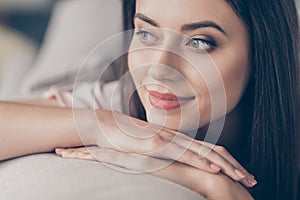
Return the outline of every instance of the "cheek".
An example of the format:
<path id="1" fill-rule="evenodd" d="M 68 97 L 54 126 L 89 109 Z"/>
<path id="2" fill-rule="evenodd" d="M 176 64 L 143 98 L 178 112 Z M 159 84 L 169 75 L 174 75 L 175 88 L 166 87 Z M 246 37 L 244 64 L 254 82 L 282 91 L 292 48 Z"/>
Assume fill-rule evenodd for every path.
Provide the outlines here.
<path id="1" fill-rule="evenodd" d="M 250 69 L 249 64 L 247 59 L 242 57 L 238 58 L 236 57 L 231 60 L 228 60 L 228 62 L 227 66 L 223 65 L 223 68 L 220 69 L 221 74 L 223 79 L 226 92 L 227 100 L 227 108 L 228 112 L 234 108 L 237 105 L 241 98 L 247 86 L 250 74 Z M 230 63 L 234 63 L 232 64 L 230 66 Z"/>
<path id="2" fill-rule="evenodd" d="M 206 124 L 211 120 L 212 115 L 211 110 L 212 105 L 211 96 L 212 98 L 210 91 L 209 93 L 209 88 L 207 85 L 206 79 L 204 77 L 203 79 L 203 74 L 198 73 L 197 71 L 193 71 L 193 73 L 189 73 L 189 77 L 188 75 L 187 78 L 189 81 L 195 93 L 196 99 L 196 104 L 198 104 L 194 107 L 199 109 L 196 111 L 200 113 L 200 119 L 199 123 L 200 127 L 201 127 Z"/>
<path id="3" fill-rule="evenodd" d="M 130 52 L 128 55 L 128 66 L 130 74 L 133 80 L 139 96 L 143 104 L 145 103 L 143 95 L 145 92 L 143 88 L 143 81 L 145 78 L 147 74 L 147 65 L 144 59 L 143 60 L 144 55 L 142 52 L 138 52 L 134 51 L 136 52 Z"/>
<path id="4" fill-rule="evenodd" d="M 137 71 L 142 72 L 143 72 L 146 70 L 148 63 L 151 63 L 151 59 L 150 61 L 149 59 L 151 56 L 149 52 L 145 50 L 136 50 L 138 51 L 133 51 L 128 54 L 128 65 L 130 72 L 135 74 Z"/>
<path id="5" fill-rule="evenodd" d="M 132 52 L 128 54 L 128 67 L 131 75 L 136 85 L 142 84 L 141 83 L 141 81 L 144 76 L 143 74 L 145 73 L 143 69 L 145 67 L 142 67 L 143 65 L 141 58 L 137 52 Z"/>
<path id="6" fill-rule="evenodd" d="M 197 73 L 197 71 L 190 71 L 185 73 L 188 78 L 191 82 L 193 88 L 197 95 L 198 104 L 200 109 L 201 117 L 201 125 L 208 123 L 210 121 L 211 117 L 215 118 L 216 113 L 220 113 L 220 116 L 225 114 L 229 112 L 237 105 L 241 98 L 248 83 L 249 78 L 250 74 L 250 69 L 248 61 L 248 56 L 246 51 L 245 54 L 235 54 L 236 56 L 232 56 L 232 53 L 226 56 L 223 56 L 227 53 L 223 53 L 220 57 L 220 55 L 212 56 L 211 58 L 214 62 L 215 65 L 211 66 L 208 64 L 206 69 L 201 70 L 201 74 Z M 220 76 L 215 76 L 216 71 L 217 70 Z M 216 69 L 211 71 L 209 67 L 210 67 Z M 212 113 L 213 110 L 217 112 Z"/>

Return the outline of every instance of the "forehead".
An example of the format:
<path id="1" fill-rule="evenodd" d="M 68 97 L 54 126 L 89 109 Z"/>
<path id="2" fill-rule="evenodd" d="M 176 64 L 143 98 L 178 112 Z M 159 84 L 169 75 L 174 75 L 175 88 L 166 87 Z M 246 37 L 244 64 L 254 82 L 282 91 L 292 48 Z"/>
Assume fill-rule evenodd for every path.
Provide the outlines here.
<path id="1" fill-rule="evenodd" d="M 149 17 L 159 23 L 163 27 L 172 29 L 179 30 L 182 25 L 202 21 L 213 21 L 221 26 L 226 29 L 230 32 L 230 30 L 236 28 L 241 25 L 241 21 L 236 14 L 229 4 L 224 0 L 136 0 L 136 12 L 141 13 Z"/>

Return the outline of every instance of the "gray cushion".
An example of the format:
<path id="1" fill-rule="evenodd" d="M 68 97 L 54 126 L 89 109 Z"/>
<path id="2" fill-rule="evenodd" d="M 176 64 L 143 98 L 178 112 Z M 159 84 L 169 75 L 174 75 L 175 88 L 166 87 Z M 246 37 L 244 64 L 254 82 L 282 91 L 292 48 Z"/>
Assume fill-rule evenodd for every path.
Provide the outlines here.
<path id="1" fill-rule="evenodd" d="M 133 174 L 123 173 L 112 169 L 97 162 L 69 159 L 64 159 L 56 155 L 55 154 L 39 154 L 22 157 L 6 161 L 0 163 L 0 200 L 7 200 L 70 200 L 84 199 L 91 200 L 116 200 L 120 199 L 124 200 L 128 199 L 132 200 L 139 199 L 148 200 L 152 199 L 189 200 L 204 199 L 203 197 L 187 188 L 160 178 L 147 174 Z"/>

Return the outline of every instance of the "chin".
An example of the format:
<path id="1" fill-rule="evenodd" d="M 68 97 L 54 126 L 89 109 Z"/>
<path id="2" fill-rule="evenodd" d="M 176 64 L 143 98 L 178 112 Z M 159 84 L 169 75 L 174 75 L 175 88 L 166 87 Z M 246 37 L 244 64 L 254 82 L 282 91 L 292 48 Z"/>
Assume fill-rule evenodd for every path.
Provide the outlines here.
<path id="1" fill-rule="evenodd" d="M 156 113 L 154 111 L 150 112 L 147 112 L 147 121 L 151 123 L 159 125 L 165 128 L 169 129 L 183 133 L 190 134 L 194 135 L 197 131 L 199 127 L 199 121 L 194 120 L 196 121 L 194 122 L 188 117 L 181 117 L 180 111 L 179 113 L 170 113 L 172 114 L 162 111 Z"/>

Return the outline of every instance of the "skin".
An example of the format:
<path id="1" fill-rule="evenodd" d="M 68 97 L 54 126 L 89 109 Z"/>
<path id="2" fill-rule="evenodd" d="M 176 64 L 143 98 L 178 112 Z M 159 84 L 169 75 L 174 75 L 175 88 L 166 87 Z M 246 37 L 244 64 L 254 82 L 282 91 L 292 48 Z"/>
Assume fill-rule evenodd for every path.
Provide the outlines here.
<path id="1" fill-rule="evenodd" d="M 211 111 L 212 102 L 210 98 L 218 98 L 218 94 L 222 89 L 223 85 L 218 84 L 217 77 L 208 73 L 214 73 L 206 68 L 217 68 L 223 81 L 226 93 L 226 113 L 230 112 L 238 103 L 248 83 L 250 72 L 250 68 L 248 60 L 249 54 L 248 34 L 246 28 L 226 1 L 218 0 L 172 0 L 172 9 L 170 9 L 170 1 L 137 0 L 136 15 L 134 22 L 136 28 L 134 37 L 131 45 L 129 57 L 129 67 L 138 90 L 139 95 L 146 112 L 148 121 L 156 123 L 175 130 L 179 130 L 178 124 L 181 124 L 181 131 L 186 132 L 191 131 L 188 127 L 192 127 L 198 128 L 203 126 L 209 122 L 212 116 Z M 153 108 L 149 101 L 149 90 L 164 93 L 173 93 L 178 96 L 191 97 L 195 97 L 193 99 L 179 108 L 164 112 L 159 109 Z M 181 30 L 185 25 L 193 23 L 203 22 L 204 21 L 211 21 L 218 25 L 222 31 L 213 27 L 197 28 L 190 30 Z M 196 127 L 195 123 L 190 116 L 196 116 L 200 113 L 200 119 Z M 184 58 L 169 52 L 158 50 L 161 48 L 180 53 Z M 196 42 L 195 46 L 186 43 L 191 41 Z M 209 83 L 210 91 L 206 83 L 209 78 Z M 215 45 L 207 44 L 213 40 Z M 182 116 L 189 116 L 187 120 Z M 191 60 L 194 66 L 191 66 Z"/>
<path id="2" fill-rule="evenodd" d="M 78 136 L 73 118 L 72 108 L 60 108 L 55 99 L 21 102 L 0 102 L 1 123 L 0 130 L 0 160 L 3 160 L 33 153 L 50 152 L 57 148 L 56 153 L 65 158 L 82 159 L 110 163 L 127 169 L 143 171 L 150 166 L 164 161 L 158 158 L 175 159 L 174 155 L 167 152 L 161 152 L 153 157 L 144 152 L 154 151 L 166 145 L 170 145 L 173 151 L 184 148 L 186 150 L 182 156 L 174 162 L 163 169 L 152 172 L 152 174 L 180 184 L 204 195 L 210 199 L 252 199 L 251 195 L 242 187 L 240 183 L 248 187 L 253 187 L 257 183 L 252 176 L 222 147 L 191 139 L 177 131 L 179 116 L 178 111 L 167 112 L 165 127 L 156 135 L 148 140 L 129 137 L 120 132 L 115 123 L 111 112 L 100 110 L 95 111 L 80 109 L 76 110 L 87 120 L 82 123 L 82 129 L 85 133 L 84 143 Z M 228 112 L 236 106 L 246 86 L 249 77 L 247 33 L 243 25 L 226 2 L 219 0 L 210 1 L 206 0 L 174 0 L 171 10 L 168 1 L 162 1 L 138 0 L 137 5 L 137 11 L 156 20 L 160 25 L 169 30 L 165 32 L 164 41 L 159 45 L 174 44 L 174 34 L 169 34 L 171 29 L 177 33 L 181 32 L 181 26 L 187 23 L 205 20 L 213 21 L 218 24 L 226 31 L 226 35 L 213 28 L 204 28 L 182 33 L 190 38 L 201 38 L 209 36 L 214 38 L 219 45 L 213 50 L 207 49 L 209 56 L 213 59 L 221 74 L 227 95 L 226 107 Z M 201 113 L 200 128 L 210 120 L 210 99 L 204 79 L 183 59 L 165 52 L 157 52 L 157 50 L 137 51 L 130 54 L 129 64 L 132 75 L 136 84 L 150 78 L 154 81 L 163 83 L 152 85 L 167 85 L 171 91 L 176 88 L 179 95 L 195 95 L 193 102 L 185 105 L 182 112 L 189 112 L 191 107 L 200 105 L 197 111 Z M 147 92 L 142 89 L 138 91 L 146 111 L 149 123 L 120 114 L 125 121 L 134 120 L 136 124 L 147 125 L 152 122 L 151 119 L 159 119 L 161 113 L 156 111 L 152 112 L 147 101 Z M 193 60 L 204 54 L 193 50 L 185 45 L 179 45 L 183 53 Z M 116 146 L 110 144 L 102 133 L 97 132 L 97 126 L 91 123 L 95 113 L 105 132 L 109 133 L 108 137 Z M 172 67 L 169 71 L 159 70 L 158 65 L 147 66 L 147 62 L 153 63 L 153 56 L 154 52 L 157 63 Z M 148 27 L 150 25 L 139 19 L 135 19 L 136 27 Z M 204 157 L 199 157 L 199 148 L 209 149 L 210 153 Z M 137 76 L 134 69 L 141 64 L 146 66 L 137 71 L 144 76 Z M 92 148 L 69 148 L 87 145 L 97 145 Z M 183 129 L 188 131 L 188 120 L 183 122 Z M 185 85 L 188 89 L 186 94 L 182 94 L 184 90 L 178 85 Z M 211 86 L 217 92 L 211 96 L 217 95 L 220 88 L 216 85 Z M 186 149 L 186 141 L 190 142 L 190 146 Z M 169 74 L 167 79 L 158 78 Z M 153 88 L 163 91 L 164 87 Z M 179 136 L 177 140 L 173 140 L 175 136 Z M 198 184 L 198 180 L 202 180 L 202 184 Z M 219 192 L 215 192 L 215 188 L 219 188 Z M 132 45 L 131 50 L 136 48 Z"/>
<path id="3" fill-rule="evenodd" d="M 114 117 L 111 111 L 99 110 L 92 110 L 65 108 L 61 108 L 56 100 L 50 99 L 37 100 L 12 102 L 0 102 L 0 109 L 1 113 L 0 118 L 1 123 L 0 130 L 0 161 L 30 154 L 45 152 L 51 152 L 57 148 L 71 148 L 64 151 L 72 152 L 87 151 L 83 148 L 80 148 L 76 151 L 73 147 L 77 147 L 87 145 L 96 145 L 100 148 L 109 148 L 137 154 L 143 154 L 146 152 L 154 152 L 158 149 L 167 145 L 174 150 L 165 152 L 161 151 L 154 157 L 168 159 L 175 159 L 176 161 L 203 171 L 210 173 L 219 173 L 221 169 L 223 173 L 229 176 L 234 180 L 239 181 L 248 187 L 253 187 L 256 183 L 252 175 L 247 172 L 222 146 L 213 146 L 204 142 L 194 140 L 178 132 L 164 128 L 156 135 L 147 140 L 140 138 L 133 137 L 123 133 L 115 123 Z M 85 134 L 80 137 L 77 131 L 78 126 L 75 122 L 73 117 L 74 111 L 86 120 L 80 122 L 81 131 Z M 136 124 L 149 125 L 149 123 L 144 121 L 127 116 L 120 113 L 119 115 L 127 121 L 134 120 Z M 199 149 L 211 150 L 206 157 L 199 156 Z M 95 119 L 95 113 L 99 122 L 107 135 L 99 131 L 98 123 L 92 123 Z M 171 152 L 185 152 L 180 158 Z M 238 169 L 242 174 L 238 175 L 235 173 Z M 185 148 L 188 141 L 189 147 Z M 79 155 L 77 159 L 83 159 Z M 175 135 L 177 139 L 174 140 Z"/>

